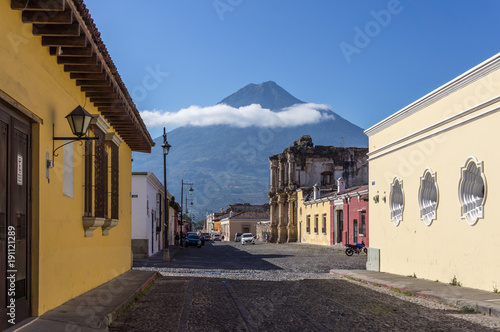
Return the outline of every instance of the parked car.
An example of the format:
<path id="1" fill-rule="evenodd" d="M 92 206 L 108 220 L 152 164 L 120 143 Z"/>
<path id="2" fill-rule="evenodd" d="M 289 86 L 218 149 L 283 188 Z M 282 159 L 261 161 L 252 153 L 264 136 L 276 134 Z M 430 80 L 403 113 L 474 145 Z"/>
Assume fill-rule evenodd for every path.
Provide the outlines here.
<path id="1" fill-rule="evenodd" d="M 221 238 L 219 234 L 213 234 L 212 236 L 212 240 L 215 241 L 221 241 Z"/>
<path id="2" fill-rule="evenodd" d="M 211 239 L 210 234 L 208 233 L 202 233 L 202 237 L 206 240 L 204 241 L 210 241 Z"/>
<path id="3" fill-rule="evenodd" d="M 247 243 L 255 244 L 255 242 L 254 235 L 251 233 L 245 233 L 241 235 L 241 244 L 243 245 Z"/>
<path id="4" fill-rule="evenodd" d="M 201 248 L 202 244 L 200 237 L 196 234 L 188 234 L 188 235 L 184 243 L 185 245 L 185 247 L 192 246 L 196 246 L 199 248 Z"/>
<path id="5" fill-rule="evenodd" d="M 235 237 L 234 241 L 236 242 L 240 241 L 241 236 L 245 233 L 235 233 Z"/>

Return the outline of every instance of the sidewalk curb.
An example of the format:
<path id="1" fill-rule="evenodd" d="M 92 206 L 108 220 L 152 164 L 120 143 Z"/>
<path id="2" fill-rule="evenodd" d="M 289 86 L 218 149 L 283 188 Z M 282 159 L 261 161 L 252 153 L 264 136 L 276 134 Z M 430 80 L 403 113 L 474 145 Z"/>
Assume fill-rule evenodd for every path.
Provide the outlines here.
<path id="1" fill-rule="evenodd" d="M 148 287 L 155 280 L 161 276 L 158 272 L 156 272 L 136 290 L 131 294 L 114 309 L 104 317 L 104 323 L 107 329 L 118 317 L 120 315 L 126 310 L 128 305 L 132 302 L 136 303 L 136 297 Z"/>
<path id="2" fill-rule="evenodd" d="M 414 295 L 427 300 L 440 302 L 445 303 L 438 297 L 427 294 L 422 293 L 414 289 L 405 287 L 396 287 L 391 285 L 365 279 L 357 277 L 353 277 L 351 274 L 345 273 L 341 273 L 330 269 L 330 274 L 335 274 L 343 277 L 349 279 L 368 284 L 375 287 L 381 286 L 390 290 L 393 289 L 398 289 L 402 292 L 406 291 L 410 292 Z"/>
<path id="3" fill-rule="evenodd" d="M 413 296 L 455 307 L 459 309 L 466 307 L 476 310 L 475 312 L 489 316 L 500 318 L 500 309 L 492 303 L 490 306 L 487 300 L 477 301 L 466 299 L 461 299 L 450 297 L 442 296 L 435 294 L 424 293 L 424 292 L 409 287 L 395 286 L 385 283 L 379 281 L 375 281 L 345 272 L 342 272 L 334 270 L 330 270 L 330 274 L 334 274 L 349 279 L 368 284 L 375 287 L 383 287 L 389 289 L 397 289 L 402 292 L 411 292 Z"/>

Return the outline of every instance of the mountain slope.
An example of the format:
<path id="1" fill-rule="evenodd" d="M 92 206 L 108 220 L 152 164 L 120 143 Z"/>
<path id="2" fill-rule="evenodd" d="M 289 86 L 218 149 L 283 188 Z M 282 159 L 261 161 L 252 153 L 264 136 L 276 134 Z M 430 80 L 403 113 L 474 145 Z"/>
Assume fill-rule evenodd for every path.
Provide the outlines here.
<path id="1" fill-rule="evenodd" d="M 367 139 L 361 128 L 349 122 L 333 112 L 326 111 L 334 116 L 335 120 L 329 120 L 318 123 L 290 128 L 236 128 L 222 125 L 202 127 L 180 127 L 168 133 L 168 142 L 173 145 L 167 158 L 167 189 L 180 201 L 181 179 L 194 183 L 193 187 L 195 191 L 193 208 L 197 220 L 204 218 L 206 213 L 215 212 L 229 204 L 246 202 L 254 204 L 262 204 L 268 201 L 267 192 L 269 188 L 269 166 L 268 157 L 282 151 L 301 136 L 306 134 L 311 136 L 315 145 L 330 145 L 367 147 Z M 223 100 L 222 102 L 234 107 L 246 106 L 246 103 L 264 103 L 263 108 L 287 107 L 301 102 L 273 82 L 268 82 L 258 85 L 249 85 Z M 134 153 L 133 171 L 153 171 L 159 179 L 163 181 L 163 160 L 161 146 L 163 138 L 158 136 L 151 154 Z"/>
<path id="2" fill-rule="evenodd" d="M 219 104 L 226 104 L 236 108 L 253 104 L 259 104 L 264 108 L 276 111 L 295 104 L 302 104 L 304 102 L 294 97 L 281 87 L 271 80 L 258 85 L 254 84 L 249 84 L 231 95 L 223 99 Z"/>

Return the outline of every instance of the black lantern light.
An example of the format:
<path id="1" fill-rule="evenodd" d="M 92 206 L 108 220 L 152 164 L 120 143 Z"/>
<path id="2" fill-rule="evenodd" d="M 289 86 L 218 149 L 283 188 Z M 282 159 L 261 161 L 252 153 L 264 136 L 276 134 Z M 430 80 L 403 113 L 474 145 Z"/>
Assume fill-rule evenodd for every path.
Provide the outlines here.
<path id="1" fill-rule="evenodd" d="M 165 142 L 160 146 L 163 148 L 163 153 L 166 157 L 167 154 L 168 156 L 169 150 L 171 147 L 171 146 L 167 141 L 163 141 Z"/>
<path id="2" fill-rule="evenodd" d="M 81 106 L 77 106 L 73 111 L 66 116 L 72 132 L 75 137 L 55 137 L 54 134 L 55 129 L 55 125 L 53 124 L 53 156 L 52 160 L 47 160 L 47 167 L 53 167 L 54 157 L 58 156 L 55 152 L 60 148 L 68 144 L 78 141 L 84 143 L 80 141 L 93 140 L 97 140 L 99 137 L 84 137 L 86 134 L 93 116 L 89 113 Z M 54 141 L 59 140 L 69 141 L 56 148 L 55 149 Z"/>
<path id="3" fill-rule="evenodd" d="M 66 116 L 71 129 L 72 133 L 79 138 L 86 135 L 89 126 L 93 116 L 80 106 L 77 106 L 73 111 Z"/>

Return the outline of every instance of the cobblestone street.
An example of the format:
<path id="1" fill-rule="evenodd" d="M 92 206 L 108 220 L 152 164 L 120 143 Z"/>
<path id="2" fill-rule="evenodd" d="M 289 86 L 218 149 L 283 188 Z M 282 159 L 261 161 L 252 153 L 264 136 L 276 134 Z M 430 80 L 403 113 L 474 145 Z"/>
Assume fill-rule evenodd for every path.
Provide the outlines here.
<path id="1" fill-rule="evenodd" d="M 348 269 L 363 269 L 366 261 L 366 255 L 348 257 L 340 250 L 314 246 L 302 246 L 295 244 L 268 244 L 244 245 L 224 242 L 220 243 L 207 243 L 202 249 L 194 248 L 181 249 L 170 264 L 144 260 L 135 262 L 139 269 L 153 269 L 161 272 L 163 277 L 157 280 L 144 297 L 114 323 L 109 331 L 353 331 L 488 331 L 498 326 L 498 320 L 420 299 L 413 298 L 386 290 L 337 277 L 328 273 L 331 268 Z"/>

